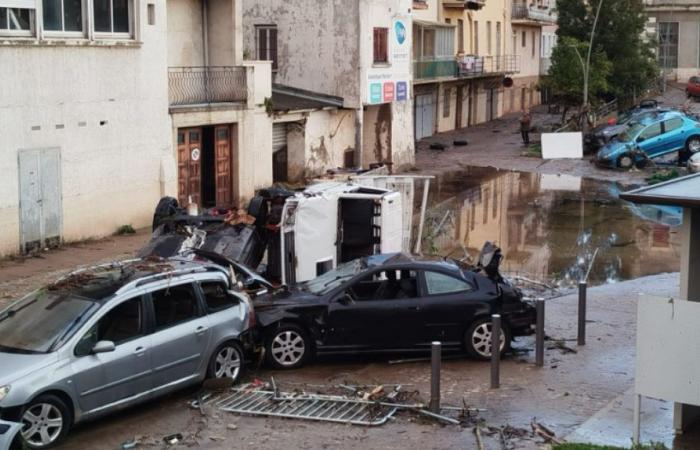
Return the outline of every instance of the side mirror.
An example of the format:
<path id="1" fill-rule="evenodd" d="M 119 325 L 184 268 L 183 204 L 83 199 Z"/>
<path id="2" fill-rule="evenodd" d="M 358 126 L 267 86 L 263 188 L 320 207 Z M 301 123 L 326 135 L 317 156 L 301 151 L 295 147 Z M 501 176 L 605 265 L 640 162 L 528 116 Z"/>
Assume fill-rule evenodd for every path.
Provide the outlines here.
<path id="1" fill-rule="evenodd" d="M 114 342 L 110 341 L 98 341 L 92 349 L 92 354 L 106 353 L 115 351 L 115 346 Z"/>
<path id="2" fill-rule="evenodd" d="M 637 143 L 642 142 L 646 139 L 644 137 L 640 136 L 638 136 L 636 140 Z"/>
<path id="3" fill-rule="evenodd" d="M 337 302 L 341 304 L 342 305 L 348 305 L 353 303 L 354 301 L 350 295 L 348 293 L 344 293 L 342 296 L 337 299 Z"/>

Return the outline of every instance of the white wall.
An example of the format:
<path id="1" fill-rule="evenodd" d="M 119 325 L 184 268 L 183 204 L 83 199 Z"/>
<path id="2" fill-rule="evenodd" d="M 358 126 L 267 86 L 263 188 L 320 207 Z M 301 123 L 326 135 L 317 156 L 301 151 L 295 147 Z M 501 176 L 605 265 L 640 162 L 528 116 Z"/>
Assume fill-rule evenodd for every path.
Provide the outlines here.
<path id="1" fill-rule="evenodd" d="M 32 45 L 16 45 L 8 40 L 0 41 L 0 135 L 0 239 L 0 255 L 17 252 L 19 248 L 19 209 L 18 150 L 45 147 L 61 147 L 63 222 L 64 238 L 69 241 L 110 234 L 123 224 L 141 227 L 150 223 L 152 212 L 161 194 L 161 172 L 173 171 L 168 113 L 166 19 L 165 2 L 157 2 L 155 26 L 146 23 L 146 2 L 138 2 L 142 19 L 139 40 L 143 43 L 85 42 L 73 46 L 58 42 Z M 174 193 L 177 187 L 173 183 L 162 186 L 167 193 Z"/>
<path id="2" fill-rule="evenodd" d="M 205 66 L 202 22 L 202 0 L 168 0 L 167 28 L 168 66 Z"/>

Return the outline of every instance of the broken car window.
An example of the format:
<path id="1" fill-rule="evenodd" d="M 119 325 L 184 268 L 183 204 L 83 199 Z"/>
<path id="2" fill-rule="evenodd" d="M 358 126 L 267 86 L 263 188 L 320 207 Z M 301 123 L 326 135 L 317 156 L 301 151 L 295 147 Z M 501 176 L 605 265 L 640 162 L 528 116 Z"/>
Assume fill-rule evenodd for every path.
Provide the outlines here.
<path id="1" fill-rule="evenodd" d="M 200 285 L 204 294 L 208 312 L 217 312 L 228 308 L 238 304 L 238 299 L 230 295 L 227 291 L 226 284 L 221 282 L 204 282 Z"/>
<path id="2" fill-rule="evenodd" d="M 318 277 L 303 284 L 302 286 L 311 292 L 317 295 L 323 295 L 329 292 L 335 288 L 346 282 L 363 270 L 362 259 L 357 259 L 352 261 L 342 264 Z"/>
<path id="3" fill-rule="evenodd" d="M 376 272 L 364 278 L 353 284 L 348 293 L 354 299 L 359 301 L 376 300 L 389 300 L 405 298 L 415 298 L 417 295 L 417 280 L 415 272 L 407 270 L 399 270 L 393 269 Z"/>
<path id="4" fill-rule="evenodd" d="M 153 305 L 155 313 L 156 331 L 164 329 L 190 320 L 199 316 L 197 301 L 194 291 L 193 286 L 188 284 L 170 287 L 162 290 L 152 292 Z"/>
<path id="5" fill-rule="evenodd" d="M 451 293 L 466 292 L 473 290 L 473 287 L 465 281 L 437 272 L 427 271 L 424 272 L 425 276 L 426 286 L 428 295 L 449 294 Z"/>
<path id="6" fill-rule="evenodd" d="M 110 341 L 118 345 L 133 339 L 144 335 L 143 320 L 143 306 L 141 298 L 139 297 L 124 302 L 115 307 L 99 320 L 81 339 L 77 345 L 74 353 L 79 356 L 90 354 L 94 346 L 100 341 Z"/>

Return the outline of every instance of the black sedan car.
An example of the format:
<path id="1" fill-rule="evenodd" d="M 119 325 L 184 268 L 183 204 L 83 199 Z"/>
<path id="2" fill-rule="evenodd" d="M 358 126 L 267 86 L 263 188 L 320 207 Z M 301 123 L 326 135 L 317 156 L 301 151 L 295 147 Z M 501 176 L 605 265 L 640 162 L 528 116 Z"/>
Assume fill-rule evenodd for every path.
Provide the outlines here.
<path id="1" fill-rule="evenodd" d="M 316 354 L 376 352 L 395 352 L 427 350 L 432 341 L 439 340 L 446 349 L 463 349 L 474 358 L 487 359 L 491 354 L 491 314 L 502 314 L 501 351 L 508 351 L 512 337 L 532 334 L 536 317 L 534 307 L 522 299 L 522 293 L 499 275 L 497 267 L 501 252 L 496 247 L 497 257 L 493 263 L 471 270 L 451 260 L 426 260 L 399 253 L 369 256 L 343 264 L 313 280 L 256 297 L 254 305 L 268 364 L 276 368 L 293 368 L 301 366 Z"/>

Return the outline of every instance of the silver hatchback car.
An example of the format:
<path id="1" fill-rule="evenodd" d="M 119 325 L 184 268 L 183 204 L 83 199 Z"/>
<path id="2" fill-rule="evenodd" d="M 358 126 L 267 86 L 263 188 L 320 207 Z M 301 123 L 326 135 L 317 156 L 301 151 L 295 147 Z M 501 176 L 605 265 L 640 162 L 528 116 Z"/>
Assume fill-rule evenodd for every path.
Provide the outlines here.
<path id="1" fill-rule="evenodd" d="M 234 383 L 242 372 L 245 353 L 252 343 L 251 329 L 254 319 L 249 296 L 236 288 L 231 271 L 209 262 L 149 259 L 99 266 L 76 272 L 27 296 L 0 312 L 0 418 L 22 423 L 21 436 L 30 448 L 40 449 L 52 446 L 63 438 L 73 424 L 138 403 L 211 377 L 228 378 Z"/>

